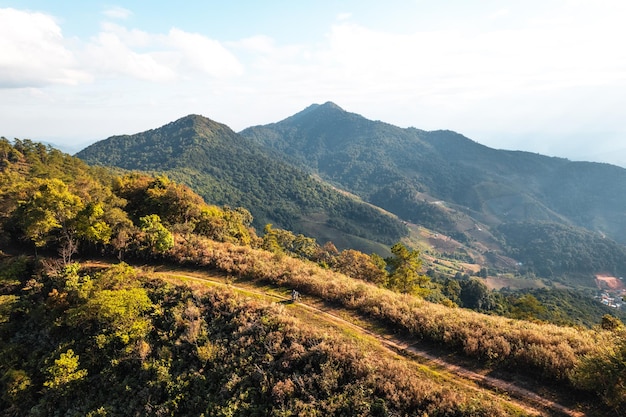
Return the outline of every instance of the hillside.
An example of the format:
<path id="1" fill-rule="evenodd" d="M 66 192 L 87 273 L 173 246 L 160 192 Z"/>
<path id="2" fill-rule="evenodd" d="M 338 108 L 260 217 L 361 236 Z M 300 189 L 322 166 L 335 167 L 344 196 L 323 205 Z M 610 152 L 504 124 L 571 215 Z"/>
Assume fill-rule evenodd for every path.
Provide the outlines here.
<path id="1" fill-rule="evenodd" d="M 198 115 L 190 115 L 159 128 L 133 135 L 115 136 L 96 143 L 78 153 L 78 157 L 91 164 L 120 167 L 126 169 L 165 173 L 171 178 L 190 186 L 206 200 L 215 204 L 246 208 L 252 213 L 257 230 L 261 230 L 267 224 L 312 236 L 323 242 L 331 240 L 339 247 L 354 247 L 370 251 L 381 251 L 382 245 L 392 244 L 406 234 L 406 230 L 400 222 L 376 209 L 321 183 L 299 169 L 267 155 L 253 142 L 237 134 L 226 126 Z"/>
<path id="2" fill-rule="evenodd" d="M 280 122 L 244 129 L 242 135 L 271 150 L 277 158 L 283 158 L 306 167 L 313 173 L 406 220 L 449 235 L 462 242 L 469 244 L 476 241 L 489 242 L 488 249 L 513 257 L 524 252 L 537 268 L 536 273 L 541 274 L 549 268 L 533 250 L 559 251 L 562 247 L 525 246 L 523 241 L 503 232 L 513 230 L 506 224 L 523 222 L 536 228 L 549 227 L 542 233 L 549 233 L 552 224 L 566 226 L 573 234 L 557 244 L 589 237 L 582 245 L 592 248 L 591 252 L 600 253 L 602 249 L 595 246 L 600 236 L 606 237 L 604 244 L 621 257 L 618 268 L 621 274 L 626 272 L 623 266 L 626 253 L 623 246 L 614 242 L 626 243 L 626 170 L 611 165 L 571 161 L 524 152 L 496 150 L 479 144 L 457 133 L 449 131 L 425 131 L 413 128 L 401 128 L 345 111 L 333 103 L 312 106 Z M 549 269 L 557 276 L 587 273 L 562 263 Z M 598 271 L 615 269 L 615 263 L 602 264 L 601 258 Z M 589 232 L 575 231 L 583 227 Z"/>
<path id="3" fill-rule="evenodd" d="M 0 139 L 0 203 L 2 207 L 0 253 L 0 408 L 2 415 L 280 415 L 402 415 L 465 416 L 582 415 L 577 409 L 617 413 L 626 402 L 622 381 L 626 349 L 623 324 L 613 316 L 603 315 L 600 325 L 589 329 L 559 326 L 536 320 L 543 304 L 529 295 L 512 299 L 510 317 L 487 315 L 461 307 L 483 310 L 497 300 L 478 280 L 449 280 L 439 283 L 422 274 L 420 254 L 399 243 L 390 248 L 392 256 L 384 259 L 349 249 L 341 251 L 289 231 L 268 227 L 261 237 L 250 227 L 251 217 L 244 209 L 221 208 L 207 203 L 189 188 L 161 176 L 115 173 L 103 168 L 89 167 L 78 159 L 30 141 L 10 142 Z M 523 380 L 531 389 L 516 387 L 516 401 L 500 391 L 507 386 L 490 376 L 492 391 L 465 378 L 502 372 L 515 384 Z M 292 288 L 302 293 L 304 303 L 318 303 L 321 316 L 290 302 L 278 301 L 270 293 L 288 294 Z M 180 284 L 191 275 L 205 277 L 209 273 L 221 278 L 224 288 Z M 396 344 L 405 356 L 389 351 L 387 335 L 404 336 L 412 353 Z M 322 311 L 330 309 L 357 325 L 343 325 Z M 452 359 L 475 370 L 467 373 L 445 362 Z M 424 347 L 435 353 L 435 365 L 425 361 Z M 122 262 L 110 263 L 115 258 L 144 265 L 140 270 Z M 556 397 L 569 405 L 555 404 Z"/>

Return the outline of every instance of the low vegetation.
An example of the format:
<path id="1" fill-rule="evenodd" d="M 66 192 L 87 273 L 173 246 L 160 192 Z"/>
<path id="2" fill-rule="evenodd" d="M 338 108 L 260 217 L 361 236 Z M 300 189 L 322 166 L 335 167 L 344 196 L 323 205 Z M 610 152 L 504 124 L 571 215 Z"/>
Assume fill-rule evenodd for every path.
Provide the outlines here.
<path id="1" fill-rule="evenodd" d="M 361 343 L 305 323 L 290 316 L 283 306 L 245 299 L 226 289 L 195 289 L 167 284 L 122 263 L 104 270 L 81 271 L 76 263 L 57 270 L 42 271 L 37 264 L 23 259 L 4 259 L 2 268 L 14 272 L 3 276 L 3 319 L 0 325 L 1 415 L 121 416 L 125 415 L 174 416 L 205 415 L 218 416 L 241 415 L 294 416 L 366 415 L 494 416 L 523 415 L 523 411 L 513 409 L 494 397 L 484 396 L 392 355 L 366 351 Z"/>
<path id="2" fill-rule="evenodd" d="M 275 285 L 296 289 L 301 292 L 349 308 L 401 330 L 417 338 L 437 343 L 489 364 L 505 366 L 510 369 L 557 381 L 569 381 L 569 375 L 583 357 L 594 354 L 615 344 L 619 339 L 616 333 L 552 325 L 485 315 L 468 310 L 448 307 L 429 302 L 409 294 L 402 294 L 359 281 L 303 261 L 245 247 L 219 243 L 198 237 L 191 245 L 178 244 L 169 252 L 170 260 L 198 267 L 207 267 L 225 272 L 236 278 L 270 282 Z"/>

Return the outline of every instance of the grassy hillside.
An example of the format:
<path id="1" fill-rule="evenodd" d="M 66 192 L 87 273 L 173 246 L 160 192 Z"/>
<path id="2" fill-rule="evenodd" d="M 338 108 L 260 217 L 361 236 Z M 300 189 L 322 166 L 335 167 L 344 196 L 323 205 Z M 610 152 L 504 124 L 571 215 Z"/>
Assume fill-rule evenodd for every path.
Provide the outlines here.
<path id="1" fill-rule="evenodd" d="M 165 173 L 172 178 L 191 187 L 205 199 L 215 204 L 236 207 L 244 207 L 252 213 L 255 228 L 260 231 L 268 223 L 286 229 L 318 238 L 326 238 L 338 242 L 346 242 L 347 246 L 362 248 L 361 239 L 390 245 L 406 234 L 406 230 L 400 222 L 390 216 L 315 180 L 303 171 L 266 155 L 251 141 L 238 135 L 226 126 L 200 116 L 192 115 L 168 124 L 160 128 L 129 136 L 116 136 L 92 145 L 77 154 L 81 159 L 94 164 Z M 318 234 L 320 230 L 326 231 L 323 236 Z"/>
<path id="2" fill-rule="evenodd" d="M 42 271 L 29 261 L 4 259 L 3 270 L 10 267 L 14 273 L 3 275 L 2 315 L 0 323 L 0 366 L 2 393 L 0 404 L 2 415 L 78 415 L 101 416 L 145 415 L 149 416 L 230 415 L 296 415 L 301 416 L 362 415 L 503 416 L 524 414 L 493 398 L 476 397 L 475 392 L 388 353 L 363 350 L 371 347 L 327 328 L 320 328 L 291 316 L 283 306 L 243 298 L 231 291 L 207 288 L 194 290 L 185 286 L 172 286 L 123 264 L 106 269 L 87 270 L 69 267 L 55 273 Z"/>

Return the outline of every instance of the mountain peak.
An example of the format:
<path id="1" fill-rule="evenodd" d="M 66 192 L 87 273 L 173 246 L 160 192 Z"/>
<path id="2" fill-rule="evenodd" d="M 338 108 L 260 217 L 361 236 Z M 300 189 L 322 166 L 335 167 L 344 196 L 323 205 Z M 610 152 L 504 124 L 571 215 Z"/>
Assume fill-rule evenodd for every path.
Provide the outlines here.
<path id="1" fill-rule="evenodd" d="M 210 124 L 217 123 L 210 119 L 198 114 L 190 114 L 173 121 L 162 127 L 169 126 L 190 126 L 205 125 Z"/>
<path id="2" fill-rule="evenodd" d="M 345 113 L 346 111 L 336 104 L 330 101 L 328 101 L 323 104 L 319 104 L 315 103 L 310 105 L 303 110 L 283 120 L 282 122 L 296 121 L 306 116 L 317 113 L 322 112 L 326 113 L 329 112 L 340 112 Z"/>
<path id="3" fill-rule="evenodd" d="M 345 110 L 336 104 L 330 101 L 327 101 L 327 102 L 319 106 L 319 108 L 326 109 L 330 109 L 334 110 L 345 111 Z"/>

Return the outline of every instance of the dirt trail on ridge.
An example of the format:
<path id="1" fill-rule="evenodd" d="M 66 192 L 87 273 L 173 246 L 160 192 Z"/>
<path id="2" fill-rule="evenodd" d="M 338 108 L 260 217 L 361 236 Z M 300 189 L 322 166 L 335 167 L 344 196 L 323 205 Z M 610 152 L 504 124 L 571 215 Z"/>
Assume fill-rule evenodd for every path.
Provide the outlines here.
<path id="1" fill-rule="evenodd" d="M 493 391 L 501 399 L 504 392 L 511 398 L 506 400 L 529 413 L 541 416 L 554 416 L 585 417 L 589 414 L 565 406 L 529 390 L 503 380 L 479 373 L 449 362 L 413 344 L 392 335 L 382 335 L 341 317 L 334 310 L 326 308 L 322 309 L 301 300 L 296 303 L 298 307 L 308 310 L 333 322 L 342 326 L 346 326 L 376 339 L 386 348 L 392 351 L 406 356 L 415 355 L 445 370 L 454 375 L 473 382 L 483 388 Z M 160 269 L 154 273 L 172 279 L 179 279 L 206 282 L 275 299 L 281 302 L 291 302 L 290 297 L 251 288 L 252 283 L 247 282 L 248 286 L 240 286 L 232 282 L 226 282 L 217 274 L 209 276 L 201 272 L 193 272 L 202 276 L 192 275 L 179 270 L 168 270 Z M 477 387 L 467 382 L 466 386 L 479 391 Z"/>

